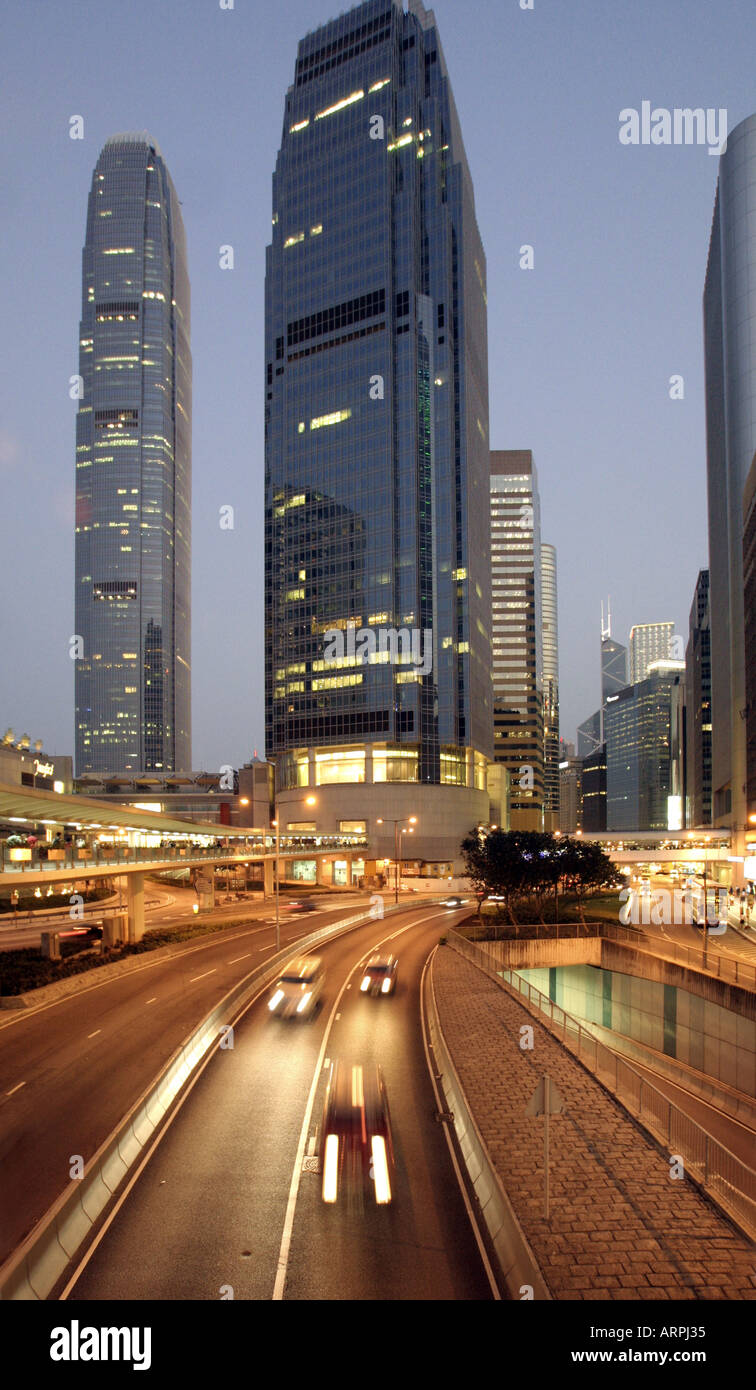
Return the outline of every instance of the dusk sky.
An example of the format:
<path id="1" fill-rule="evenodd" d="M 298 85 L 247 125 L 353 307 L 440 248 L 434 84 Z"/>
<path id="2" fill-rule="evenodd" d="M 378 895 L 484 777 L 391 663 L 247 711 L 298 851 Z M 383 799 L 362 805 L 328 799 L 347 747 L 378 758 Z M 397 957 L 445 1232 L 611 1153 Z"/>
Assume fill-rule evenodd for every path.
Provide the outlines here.
<path id="1" fill-rule="evenodd" d="M 539 475 L 543 538 L 557 546 L 561 731 L 567 739 L 599 703 L 599 603 L 611 594 L 613 637 L 626 643 L 632 623 L 671 620 L 685 641 L 697 571 L 707 564 L 705 453 L 701 303 L 718 165 L 705 146 L 625 146 L 619 142 L 619 112 L 648 100 L 655 107 L 727 108 L 729 130 L 755 110 L 753 0 L 538 0 L 525 12 L 516 0 L 438 0 L 435 12 L 462 126 L 488 265 L 490 441 L 494 449 L 532 448 Z M 299 38 L 336 14 L 331 0 L 235 0 L 231 11 L 214 0 L 34 0 L 7 0 L 3 10 L 2 95 L 3 315 L 0 429 L 0 734 L 9 725 L 59 754 L 73 752 L 74 475 L 76 402 L 69 398 L 69 377 L 77 371 L 82 257 L 89 183 L 99 151 L 109 134 L 146 129 L 159 144 L 183 205 L 192 291 L 193 415 L 193 767 L 211 770 L 263 754 L 263 448 L 264 258 L 271 231 L 271 182 Z M 219 269 L 219 247 L 233 245 L 235 269 Z M 235 508 L 235 529 L 220 530 L 219 508 Z M 535 269 L 520 270 L 519 249 L 534 246 Z M 684 400 L 670 400 L 669 378 L 684 377 Z M 72 115 L 84 117 L 84 140 L 68 138 Z"/>

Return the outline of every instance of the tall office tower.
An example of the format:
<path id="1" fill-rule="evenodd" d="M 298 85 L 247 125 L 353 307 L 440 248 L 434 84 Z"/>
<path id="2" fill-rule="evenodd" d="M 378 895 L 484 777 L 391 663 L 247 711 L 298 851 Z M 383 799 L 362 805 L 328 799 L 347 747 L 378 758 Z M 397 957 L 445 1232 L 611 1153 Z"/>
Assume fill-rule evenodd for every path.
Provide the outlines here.
<path id="1" fill-rule="evenodd" d="M 75 630 L 81 645 L 75 673 L 77 773 L 189 769 L 191 765 L 190 576 L 191 547 L 191 407 L 190 292 L 183 221 L 175 189 L 157 144 L 145 132 L 108 138 L 97 161 L 90 190 L 83 262 L 76 466 Z"/>
<path id="2" fill-rule="evenodd" d="M 601 645 L 601 679 L 602 707 L 605 706 L 607 698 L 628 684 L 627 659 L 627 648 L 613 639 L 609 636 L 602 636 Z"/>
<path id="3" fill-rule="evenodd" d="M 581 799 L 582 829 L 586 832 L 600 833 L 607 829 L 606 777 L 607 769 L 607 750 L 605 742 L 590 755 L 582 760 Z"/>
<path id="4" fill-rule="evenodd" d="M 491 576 L 493 622 L 494 758 L 508 767 L 511 775 L 510 810 L 512 830 L 543 829 L 544 795 L 542 570 L 540 528 L 540 506 L 536 471 L 531 450 L 492 451 L 490 464 Z"/>
<path id="5" fill-rule="evenodd" d="M 674 638 L 674 624 L 670 622 L 659 623 L 634 625 L 630 631 L 630 684 L 637 684 L 647 678 L 651 664 L 660 660 L 665 661 L 682 655 L 673 650 Z"/>
<path id="6" fill-rule="evenodd" d="M 547 830 L 559 829 L 560 793 L 560 777 L 559 773 L 560 755 L 558 674 L 558 627 L 556 550 L 552 544 L 542 543 L 541 548 L 543 690 L 544 763 L 544 825 Z"/>
<path id="7" fill-rule="evenodd" d="M 559 763 L 560 805 L 558 823 L 554 828 L 563 832 L 570 833 L 582 828 L 582 761 L 573 755 L 564 756 Z"/>
<path id="8" fill-rule="evenodd" d="M 753 232 L 753 188 L 756 183 L 756 113 L 742 122 L 728 135 L 726 152 L 720 158 L 703 305 L 706 400 L 712 704 L 712 824 L 731 827 L 733 856 L 742 856 L 746 818 L 746 718 L 745 635 L 743 555 L 743 501 L 747 477 L 756 449 L 756 243 Z M 742 866 L 733 863 L 734 874 L 742 881 Z"/>
<path id="9" fill-rule="evenodd" d="M 686 694 L 687 710 L 686 795 L 685 824 L 687 828 L 711 825 L 711 750 L 712 728 L 711 705 L 711 638 L 709 612 L 709 570 L 700 570 L 689 617 L 689 637 L 686 649 Z"/>
<path id="10" fill-rule="evenodd" d="M 679 767 L 678 736 L 679 687 L 684 683 L 684 662 L 660 661 L 657 668 L 647 679 L 625 688 L 608 700 L 605 713 L 606 759 L 606 827 L 608 831 L 648 831 L 678 828 L 678 809 L 679 792 L 675 791 L 675 767 Z"/>
<path id="11" fill-rule="evenodd" d="M 601 748 L 603 739 L 603 708 L 595 712 L 577 728 L 577 756 L 582 759 L 590 756 Z"/>
<path id="12" fill-rule="evenodd" d="M 476 820 L 488 820 L 485 767 L 492 750 L 488 488 L 488 403 L 485 259 L 475 217 L 472 183 L 435 20 L 416 0 L 404 14 L 399 0 L 369 0 L 305 36 L 299 45 L 293 85 L 287 91 L 282 140 L 273 181 L 273 233 L 266 259 L 266 747 L 276 761 L 282 820 L 315 822 L 325 832 L 347 822 L 366 826 L 377 855 L 394 856 L 394 820 L 416 815 L 411 853 L 417 860 L 458 860 L 459 840 Z"/>
<path id="13" fill-rule="evenodd" d="M 746 823 L 751 827 L 746 837 L 748 855 L 753 856 L 756 845 L 756 452 L 746 480 L 743 501 L 744 626 L 746 709 Z"/>

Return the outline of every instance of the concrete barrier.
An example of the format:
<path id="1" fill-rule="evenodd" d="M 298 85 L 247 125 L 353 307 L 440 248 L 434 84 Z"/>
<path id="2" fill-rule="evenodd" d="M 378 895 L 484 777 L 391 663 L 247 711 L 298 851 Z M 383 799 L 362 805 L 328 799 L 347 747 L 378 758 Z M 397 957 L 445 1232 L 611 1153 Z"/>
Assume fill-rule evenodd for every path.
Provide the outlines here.
<path id="1" fill-rule="evenodd" d="M 321 929 L 285 948 L 237 983 L 180 1045 L 158 1075 L 88 1163 L 81 1179 L 73 1180 L 24 1241 L 0 1269 L 0 1300 L 45 1300 L 60 1283 L 132 1168 L 142 1157 L 170 1107 L 198 1065 L 218 1040 L 220 1027 L 231 1022 L 259 989 L 274 980 L 280 966 L 291 958 L 293 949 L 299 954 L 376 918 L 367 910 Z M 408 906 L 386 907 L 385 915 Z"/>
<path id="2" fill-rule="evenodd" d="M 447 1109 L 452 1114 L 454 1132 L 494 1250 L 500 1276 L 512 1299 L 521 1301 L 523 1287 L 532 1288 L 534 1300 L 549 1301 L 552 1296 L 531 1247 L 519 1222 L 481 1134 L 476 1124 L 442 1031 L 433 988 L 432 966 L 427 974 L 423 1003 L 427 1020 L 429 1039 Z"/>

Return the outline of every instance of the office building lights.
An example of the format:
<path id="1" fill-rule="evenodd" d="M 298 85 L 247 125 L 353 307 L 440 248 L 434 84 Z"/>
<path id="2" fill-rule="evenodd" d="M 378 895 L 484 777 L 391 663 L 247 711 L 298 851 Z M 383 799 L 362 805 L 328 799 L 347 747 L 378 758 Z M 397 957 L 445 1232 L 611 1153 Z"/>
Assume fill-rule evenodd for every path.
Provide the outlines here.
<path id="1" fill-rule="evenodd" d="M 391 152 L 412 142 L 414 138 L 413 134 L 410 132 L 401 136 L 387 145 L 387 151 Z"/>
<path id="2" fill-rule="evenodd" d="M 351 408 L 343 409 L 310 420 L 310 430 L 313 431 L 328 426 L 334 425 L 342 422 L 350 418 L 352 414 Z"/>
<path id="3" fill-rule="evenodd" d="M 316 114 L 314 118 L 316 121 L 327 117 L 335 113 L 364 98 L 364 90 L 360 89 L 352 93 L 333 105 Z"/>

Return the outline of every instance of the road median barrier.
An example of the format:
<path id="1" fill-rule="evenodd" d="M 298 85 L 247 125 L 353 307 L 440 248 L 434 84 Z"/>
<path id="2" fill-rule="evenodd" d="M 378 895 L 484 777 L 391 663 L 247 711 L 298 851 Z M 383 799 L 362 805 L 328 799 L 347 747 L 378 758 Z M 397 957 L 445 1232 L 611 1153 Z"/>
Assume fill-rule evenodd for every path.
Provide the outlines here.
<path id="1" fill-rule="evenodd" d="M 549 1302 L 552 1296 L 531 1247 L 515 1213 L 472 1112 L 443 1033 L 433 986 L 433 961 L 426 975 L 423 1002 L 428 1031 L 428 1038 L 436 1075 L 467 1172 L 478 1203 L 478 1209 L 489 1235 L 498 1267 L 498 1273 L 512 1300 L 519 1301 L 526 1297 Z M 522 1290 L 533 1290 L 525 1295 Z"/>

